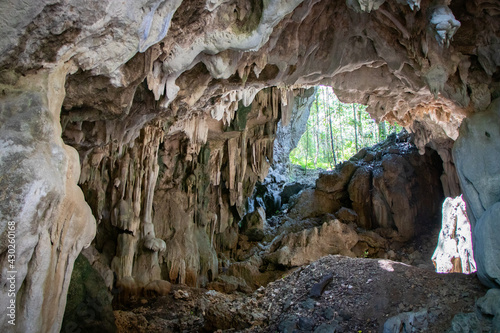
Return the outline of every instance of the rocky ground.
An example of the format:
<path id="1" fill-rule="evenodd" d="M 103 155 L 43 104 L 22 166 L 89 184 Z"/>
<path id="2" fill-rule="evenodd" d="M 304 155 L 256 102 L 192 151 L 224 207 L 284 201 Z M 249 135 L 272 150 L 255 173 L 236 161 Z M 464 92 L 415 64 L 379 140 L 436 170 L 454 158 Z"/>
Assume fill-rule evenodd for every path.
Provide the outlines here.
<path id="1" fill-rule="evenodd" d="M 307 185 L 307 186 L 314 187 L 318 178 L 320 173 L 327 171 L 321 168 L 315 169 L 308 169 L 306 170 L 299 165 L 291 164 L 289 170 L 289 177 L 288 182 L 295 182 Z"/>
<path id="2" fill-rule="evenodd" d="M 351 258 L 337 255 L 325 257 L 311 264 L 297 269 L 288 275 L 248 295 L 239 293 L 225 294 L 210 290 L 190 288 L 183 286 L 174 286 L 172 293 L 167 296 L 148 298 L 139 298 L 114 312 L 119 332 L 329 332 L 398 332 L 404 326 L 415 325 L 415 331 L 446 332 L 450 326 L 453 317 L 458 313 L 473 312 L 476 300 L 487 292 L 474 275 L 452 274 L 438 274 L 430 270 L 388 260 L 361 258 Z"/>

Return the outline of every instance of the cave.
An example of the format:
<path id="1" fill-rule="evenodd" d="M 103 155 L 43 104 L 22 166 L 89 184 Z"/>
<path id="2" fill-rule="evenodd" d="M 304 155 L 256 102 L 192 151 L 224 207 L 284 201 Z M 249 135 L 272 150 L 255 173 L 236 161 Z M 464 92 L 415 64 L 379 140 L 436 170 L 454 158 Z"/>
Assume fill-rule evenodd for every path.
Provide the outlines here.
<path id="1" fill-rule="evenodd" d="M 500 244 L 495 234 L 500 225 L 500 3 L 487 0 L 351 0 L 343 1 L 309 0 L 251 1 L 232 0 L 82 1 L 5 1 L 0 6 L 0 231 L 0 252 L 2 291 L 0 302 L 0 328 L 5 332 L 115 331 L 132 312 L 121 312 L 121 323 L 115 323 L 111 306 L 120 311 L 121 302 L 141 294 L 145 302 L 161 295 L 172 301 L 161 306 L 170 307 L 189 301 L 190 294 L 212 285 L 214 289 L 202 295 L 221 301 L 210 308 L 187 311 L 194 318 L 205 318 L 204 330 L 305 331 L 364 330 L 395 332 L 409 323 L 422 330 L 460 332 L 459 327 L 485 327 L 494 332 L 500 329 Z M 295 213 L 308 214 L 303 231 L 291 229 L 264 259 L 257 256 L 235 261 L 245 246 L 262 238 L 255 226 L 263 221 L 261 210 L 249 211 L 248 201 L 258 183 L 264 183 L 271 167 L 275 173 L 287 155 L 278 143 L 290 142 L 289 134 L 297 129 L 317 85 L 331 86 L 341 101 L 363 103 L 374 120 L 396 122 L 408 132 L 392 143 L 413 146 L 407 160 L 393 152 L 368 150 L 332 172 L 319 176 L 315 188 L 305 189 L 295 203 Z M 364 243 L 375 242 L 372 226 L 390 228 L 401 243 L 417 237 L 421 230 L 405 222 L 427 212 L 440 213 L 442 199 L 461 195 L 466 203 L 459 208 L 470 222 L 477 274 L 453 279 L 440 296 L 457 292 L 456 303 L 469 305 L 450 309 L 442 321 L 434 292 L 418 306 L 404 303 L 403 299 L 416 299 L 417 282 L 407 285 L 396 279 L 425 278 L 428 284 L 440 285 L 453 278 L 385 259 L 349 258 L 358 238 L 356 227 L 366 229 Z M 354 314 L 320 306 L 336 293 L 332 288 L 338 279 L 342 296 L 377 284 L 381 301 L 367 300 L 367 309 Z M 258 276 L 270 286 L 238 286 L 238 291 L 254 295 L 251 302 L 241 297 L 234 316 L 215 289 L 230 286 L 216 279 L 228 272 L 234 276 Z M 303 281 L 314 284 L 300 300 L 300 309 L 321 308 L 324 323 L 292 315 L 298 299 L 281 304 L 279 294 L 287 294 L 292 281 Z M 304 251 L 297 257 L 285 251 L 301 241 L 339 248 L 336 254 Z M 321 216 L 340 215 L 342 207 L 356 212 L 359 224 L 355 227 L 336 218 L 321 220 Z M 364 267 L 378 273 L 358 285 L 346 271 L 351 268 L 366 273 Z M 417 175 L 411 186 L 404 175 L 385 179 L 376 172 L 384 168 Z M 263 299 L 269 307 L 250 317 L 248 304 L 258 304 Z M 414 167 L 427 163 L 437 166 L 429 173 Z M 357 247 L 357 256 L 372 255 L 367 247 Z M 389 318 L 383 317 L 385 307 L 394 304 Z M 387 290 L 392 283 L 405 287 L 398 291 Z M 419 191 L 426 202 L 422 207 L 415 197 Z M 296 268 L 281 277 L 283 267 Z M 337 234 L 334 243 L 324 234 Z M 354 215 L 344 211 L 346 222 Z M 269 269 L 260 271 L 262 260 Z"/>

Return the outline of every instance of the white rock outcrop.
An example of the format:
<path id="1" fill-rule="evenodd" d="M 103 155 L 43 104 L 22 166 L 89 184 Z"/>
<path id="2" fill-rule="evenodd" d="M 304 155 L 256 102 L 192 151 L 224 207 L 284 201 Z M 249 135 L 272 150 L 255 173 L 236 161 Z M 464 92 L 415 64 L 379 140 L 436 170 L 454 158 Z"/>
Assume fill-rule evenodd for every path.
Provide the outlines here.
<path id="1" fill-rule="evenodd" d="M 471 225 L 467 216 L 466 205 L 461 196 L 454 198 L 446 198 L 443 204 L 442 215 L 442 225 L 436 249 L 432 257 L 433 262 L 437 272 L 442 273 L 464 273 L 469 274 L 476 271 L 476 265 L 473 255 L 472 238 Z"/>

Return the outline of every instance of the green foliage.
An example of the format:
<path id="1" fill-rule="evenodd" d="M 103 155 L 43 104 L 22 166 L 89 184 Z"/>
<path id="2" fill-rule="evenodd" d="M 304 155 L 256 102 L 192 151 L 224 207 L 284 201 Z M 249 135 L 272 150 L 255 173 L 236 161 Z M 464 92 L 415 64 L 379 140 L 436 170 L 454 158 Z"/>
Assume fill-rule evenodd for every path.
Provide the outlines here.
<path id="1" fill-rule="evenodd" d="M 389 134 L 401 131 L 402 127 L 397 124 L 392 125 L 385 121 L 377 124 L 366 111 L 366 106 L 359 104 L 348 104 L 340 102 L 333 92 L 331 87 L 320 86 L 316 95 L 316 99 L 311 108 L 306 131 L 301 138 L 298 145 L 290 154 L 290 163 L 299 165 L 304 168 L 311 169 L 319 168 L 326 169 L 333 169 L 335 164 L 347 160 L 364 147 L 371 146 L 386 139 Z M 333 153 L 335 151 L 335 159 Z"/>

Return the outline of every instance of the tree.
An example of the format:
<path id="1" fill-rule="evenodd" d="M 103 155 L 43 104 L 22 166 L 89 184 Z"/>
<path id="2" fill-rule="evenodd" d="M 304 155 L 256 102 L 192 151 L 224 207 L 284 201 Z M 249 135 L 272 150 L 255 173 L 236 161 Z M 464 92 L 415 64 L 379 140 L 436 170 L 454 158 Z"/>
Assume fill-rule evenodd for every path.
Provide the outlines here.
<path id="1" fill-rule="evenodd" d="M 327 114 L 329 126 L 329 131 L 331 150 L 335 166 L 337 162 L 335 151 L 335 147 L 333 139 L 332 117 L 332 113 L 333 113 L 330 107 L 329 103 L 327 103 L 327 98 L 326 100 L 327 93 L 327 89 L 323 89 L 323 103 L 324 105 L 327 109 Z"/>
<path id="2" fill-rule="evenodd" d="M 385 140 L 386 136 L 387 136 L 386 131 L 386 123 L 385 121 L 381 121 L 378 125 L 379 139 L 380 141 Z"/>
<path id="3" fill-rule="evenodd" d="M 309 127 L 307 123 L 306 124 L 306 151 L 305 166 L 305 170 L 304 174 L 307 174 L 307 164 L 309 149 Z"/>
<path id="4" fill-rule="evenodd" d="M 332 159 L 335 164 L 348 159 L 359 151 L 363 147 L 374 144 L 385 139 L 388 133 L 399 131 L 403 128 L 397 124 L 391 125 L 384 121 L 377 124 L 366 111 L 366 106 L 358 104 L 346 104 L 339 101 L 330 87 L 320 87 L 310 113 L 305 132 L 298 145 L 290 154 L 290 163 L 302 165 L 306 170 L 313 168 L 332 168 Z"/>
<path id="5" fill-rule="evenodd" d="M 318 136 L 319 128 L 319 91 L 318 94 L 316 97 L 315 104 L 316 102 L 316 120 L 314 128 L 316 152 L 314 156 L 314 166 L 316 169 L 317 165 L 317 162 L 320 149 L 319 148 L 319 134 Z"/>
<path id="6" fill-rule="evenodd" d="M 354 125 L 355 135 L 355 147 L 356 153 L 358 150 L 358 126 L 356 118 L 356 104 L 352 104 L 353 114 Z"/>

